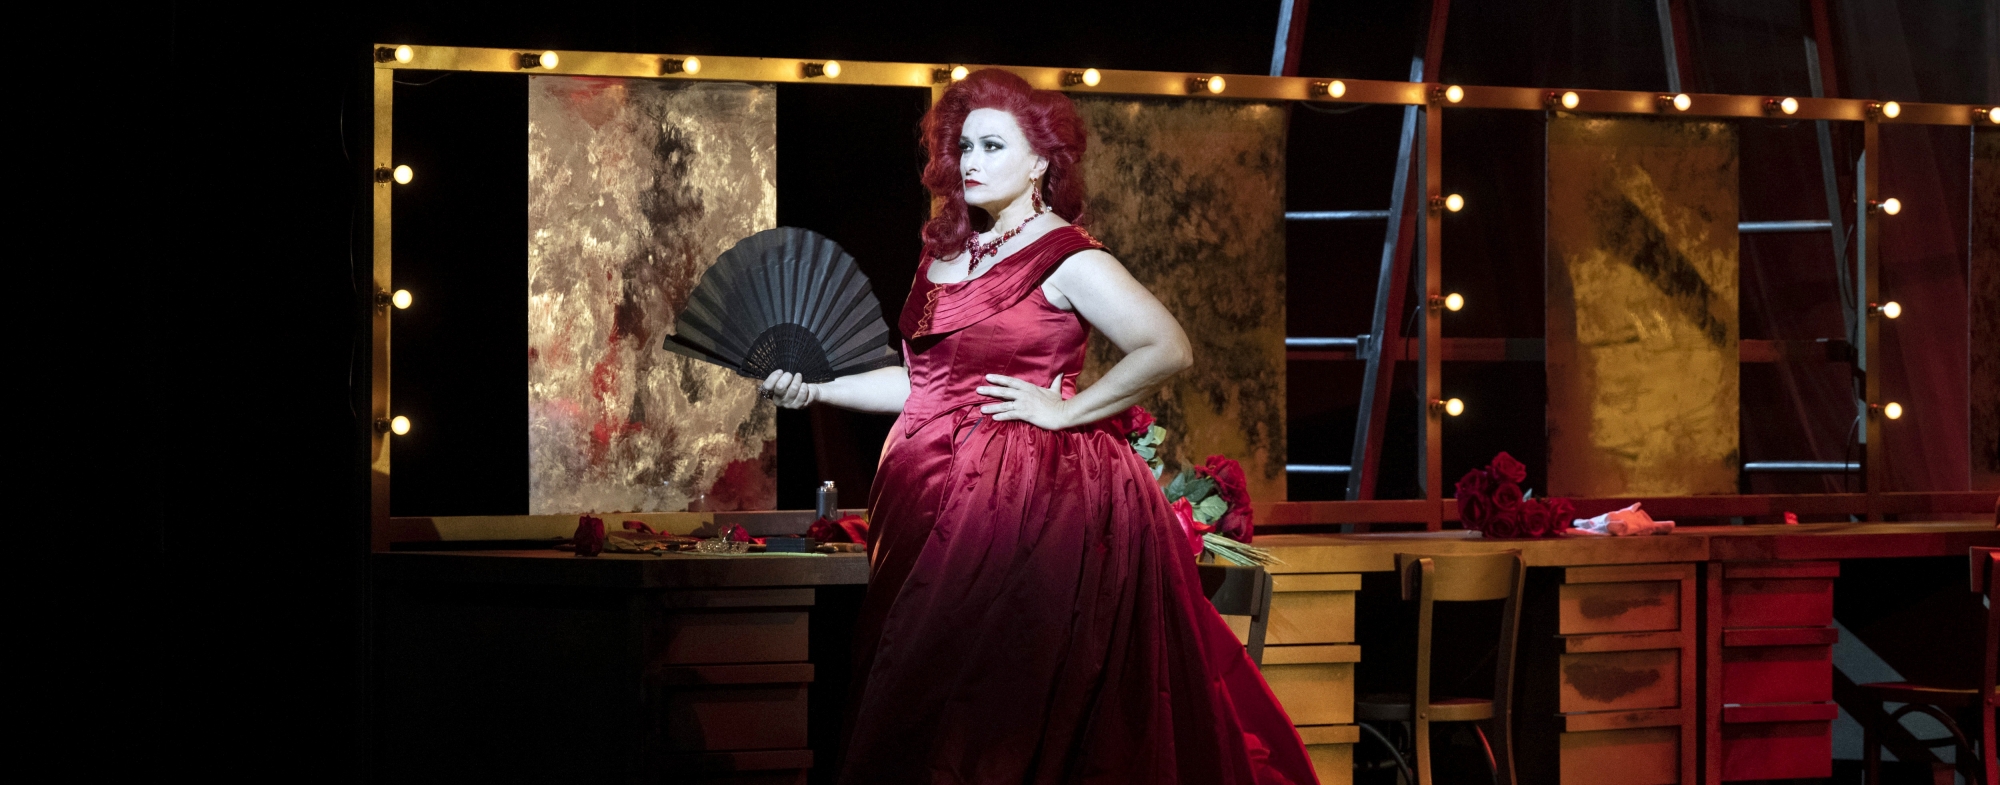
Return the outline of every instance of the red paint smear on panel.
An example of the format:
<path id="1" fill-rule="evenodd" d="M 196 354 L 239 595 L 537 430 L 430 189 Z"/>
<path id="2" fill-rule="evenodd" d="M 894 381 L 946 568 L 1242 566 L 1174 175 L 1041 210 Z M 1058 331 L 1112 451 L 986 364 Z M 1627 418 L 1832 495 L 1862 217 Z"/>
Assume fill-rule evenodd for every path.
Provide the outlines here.
<path id="1" fill-rule="evenodd" d="M 756 459 L 734 461 L 724 469 L 707 494 L 708 509 L 716 511 L 775 509 L 775 441 L 766 441 L 760 454 Z"/>

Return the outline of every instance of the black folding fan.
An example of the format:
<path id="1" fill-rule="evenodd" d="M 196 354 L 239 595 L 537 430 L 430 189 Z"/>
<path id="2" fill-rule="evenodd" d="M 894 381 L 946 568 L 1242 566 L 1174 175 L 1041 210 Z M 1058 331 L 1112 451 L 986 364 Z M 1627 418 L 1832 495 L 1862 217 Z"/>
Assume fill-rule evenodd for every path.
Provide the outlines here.
<path id="1" fill-rule="evenodd" d="M 808 230 L 783 226 L 754 234 L 722 253 L 697 284 L 664 344 L 667 350 L 732 369 L 743 376 L 762 380 L 776 370 L 795 372 L 815 383 L 899 363 L 900 357 L 868 281 L 855 262 L 836 242 Z"/>

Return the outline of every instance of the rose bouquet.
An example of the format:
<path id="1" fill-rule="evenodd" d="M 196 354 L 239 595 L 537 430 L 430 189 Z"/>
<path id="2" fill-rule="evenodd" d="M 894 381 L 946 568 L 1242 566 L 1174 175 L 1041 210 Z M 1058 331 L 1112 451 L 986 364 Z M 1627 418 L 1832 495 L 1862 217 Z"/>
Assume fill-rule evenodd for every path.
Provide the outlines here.
<path id="1" fill-rule="evenodd" d="M 1540 538 L 1561 536 L 1569 527 L 1574 513 L 1573 505 L 1566 499 L 1534 498 L 1531 491 L 1523 492 L 1519 485 L 1526 477 L 1525 466 L 1505 452 L 1500 452 L 1486 467 L 1474 469 L 1459 480 L 1455 487 L 1455 498 L 1463 528 L 1481 532 L 1483 536 L 1493 538 Z"/>
<path id="2" fill-rule="evenodd" d="M 1188 540 L 1192 555 L 1199 557 L 1205 552 L 1239 564 L 1261 564 L 1282 563 L 1268 551 L 1250 546 L 1253 533 L 1253 511 L 1245 475 L 1238 461 L 1219 455 L 1211 455 L 1203 465 L 1180 473 L 1167 486 L 1164 491 L 1170 507 Z M 1145 409 L 1135 406 L 1116 419 L 1117 426 L 1126 434 L 1134 449 L 1150 466 L 1156 479 L 1164 473 L 1164 460 L 1158 453 L 1167 433 Z"/>

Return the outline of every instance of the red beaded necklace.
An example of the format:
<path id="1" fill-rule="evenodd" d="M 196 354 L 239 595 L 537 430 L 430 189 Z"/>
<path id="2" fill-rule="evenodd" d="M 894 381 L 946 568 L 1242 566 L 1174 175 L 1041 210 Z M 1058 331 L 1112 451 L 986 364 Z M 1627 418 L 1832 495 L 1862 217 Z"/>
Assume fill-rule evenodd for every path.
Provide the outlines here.
<path id="1" fill-rule="evenodd" d="M 1044 209 L 1036 212 L 1016 226 L 988 243 L 979 243 L 972 237 L 967 238 L 965 247 L 969 257 L 967 276 L 969 280 L 974 274 L 978 264 L 982 258 L 997 254 L 999 247 L 1020 233 L 1025 227 L 1048 210 Z"/>

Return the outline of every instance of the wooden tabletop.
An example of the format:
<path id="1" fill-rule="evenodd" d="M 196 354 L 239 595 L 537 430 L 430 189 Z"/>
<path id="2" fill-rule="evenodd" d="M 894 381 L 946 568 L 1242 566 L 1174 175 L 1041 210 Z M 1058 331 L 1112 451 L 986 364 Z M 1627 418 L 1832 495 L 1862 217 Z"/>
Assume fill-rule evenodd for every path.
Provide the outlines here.
<path id="1" fill-rule="evenodd" d="M 867 584 L 868 564 L 866 554 L 848 553 L 818 555 L 760 554 L 724 555 L 674 554 L 653 555 L 605 553 L 595 557 L 580 557 L 564 550 L 486 550 L 373 553 L 373 568 L 382 579 L 401 582 L 486 583 L 640 589 L 782 587 Z"/>
<path id="2" fill-rule="evenodd" d="M 1981 522 L 1903 522 L 1684 527 L 1668 535 L 1643 537 L 1575 537 L 1524 540 L 1488 539 L 1469 531 L 1270 535 L 1256 538 L 1255 545 L 1275 550 L 1285 563 L 1271 568 L 1276 573 L 1392 572 L 1396 553 L 1469 553 L 1519 549 L 1530 567 L 1542 567 L 1718 561 L 1809 560 L 1963 555 L 1971 546 L 2000 547 L 2000 529 Z M 377 574 L 388 580 L 652 589 L 858 585 L 867 583 L 869 565 L 864 554 L 798 555 L 747 554 L 730 556 L 605 554 L 590 559 L 555 550 L 382 552 L 373 555 Z"/>
<path id="3" fill-rule="evenodd" d="M 1963 555 L 1970 546 L 2000 546 L 2000 529 L 1981 522 L 1904 522 L 1682 527 L 1667 535 L 1643 537 L 1571 537 L 1547 539 L 1488 539 L 1469 531 L 1273 535 L 1255 538 L 1255 545 L 1276 550 L 1285 563 L 1271 568 L 1275 573 L 1301 573 L 1393 571 L 1396 553 L 1471 553 L 1518 549 L 1529 566 L 1541 567 L 1710 561 L 1832 559 Z"/>

